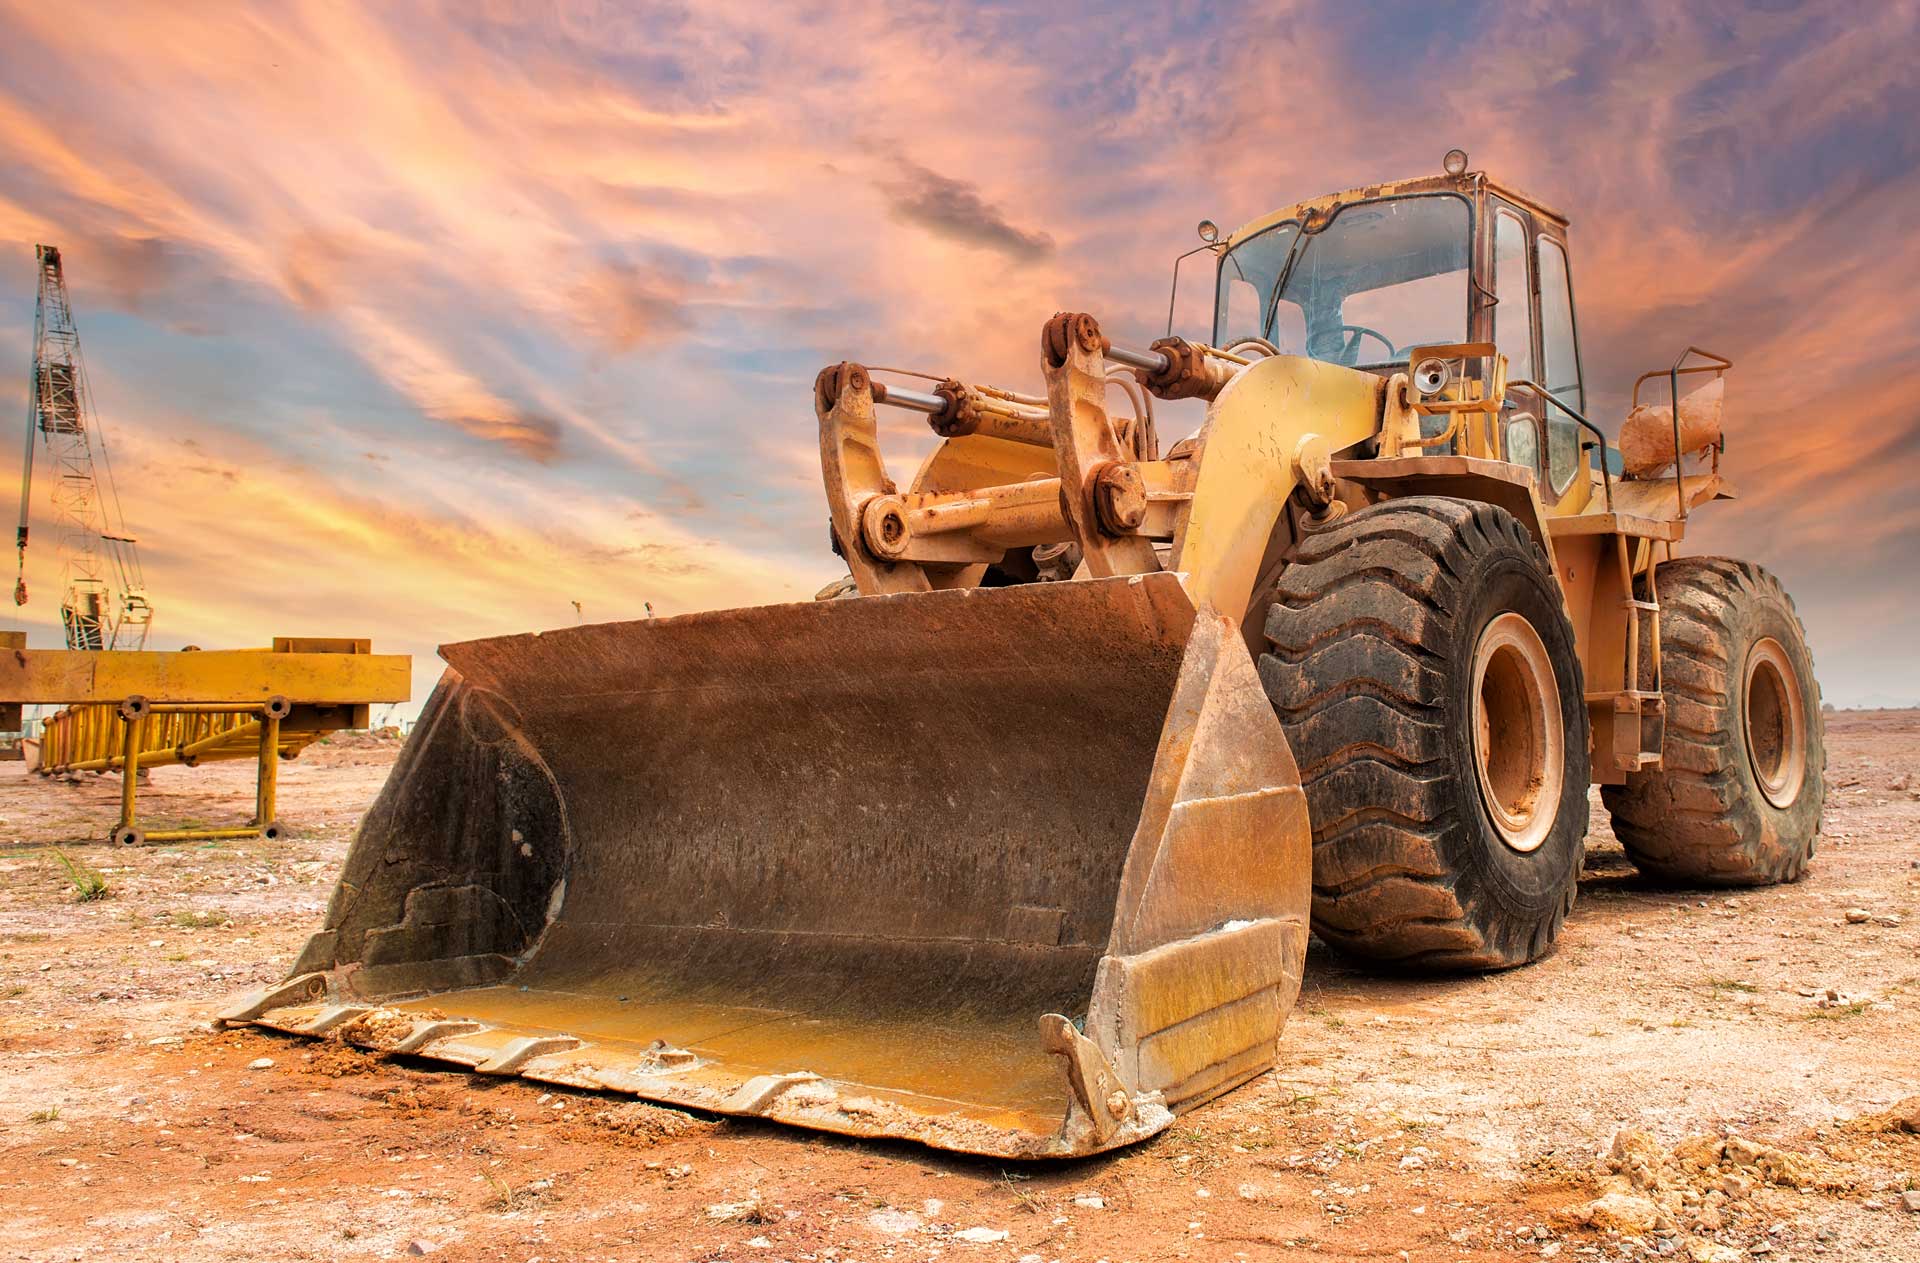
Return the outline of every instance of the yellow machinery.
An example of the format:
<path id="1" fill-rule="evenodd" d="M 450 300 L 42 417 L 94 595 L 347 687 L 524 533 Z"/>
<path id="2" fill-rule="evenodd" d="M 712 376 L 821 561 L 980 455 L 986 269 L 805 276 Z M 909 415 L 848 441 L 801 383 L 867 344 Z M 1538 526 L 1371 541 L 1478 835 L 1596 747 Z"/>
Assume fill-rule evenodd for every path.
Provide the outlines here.
<path id="1" fill-rule="evenodd" d="M 10 712 L 0 723 L 18 728 L 20 703 L 69 703 L 42 723 L 37 770 L 41 775 L 114 771 L 122 777 L 122 811 L 110 838 L 119 844 L 260 836 L 270 840 L 281 836 L 275 810 L 277 764 L 336 730 L 368 727 L 370 704 L 408 701 L 410 694 L 410 657 L 372 654 L 368 640 L 328 638 L 277 638 L 270 650 L 154 652 L 142 651 L 25 649 L 25 633 L 0 633 L 0 704 Z M 164 765 L 186 765 L 249 758 L 258 765 L 256 812 L 247 826 L 146 832 L 137 822 L 136 799 L 140 769 Z"/>
<path id="2" fill-rule="evenodd" d="M 285 984 L 236 1005 L 224 1019 L 420 1054 L 473 1069 L 1009 1158 L 1084 1154 L 1135 1141 L 1272 1065 L 1311 929 L 1340 951 L 1422 969 L 1502 968 L 1548 951 L 1575 894 L 1591 781 L 1601 781 L 1631 855 L 1651 871 L 1692 881 L 1753 882 L 1795 877 L 1811 849 L 1822 795 L 1818 694 L 1797 619 L 1773 580 L 1746 563 L 1675 558 L 1690 509 L 1721 495 L 1717 402 L 1680 389 L 1724 374 L 1726 361 L 1683 356 L 1636 415 L 1636 434 L 1674 433 L 1662 471 L 1629 478 L 1585 413 L 1562 218 L 1450 156 L 1447 174 L 1315 199 L 1208 242 L 1218 261 L 1214 336 L 1121 346 L 1088 314 L 1055 315 L 1039 340 L 1045 394 L 938 378 L 931 389 L 839 363 L 819 375 L 815 401 L 834 544 L 850 568 L 849 597 L 446 645 L 449 668 L 349 856 L 327 916 Z M 923 412 L 943 441 L 903 489 L 880 456 L 880 410 Z M 1160 452 L 1153 399 L 1204 400 L 1199 433 Z"/>

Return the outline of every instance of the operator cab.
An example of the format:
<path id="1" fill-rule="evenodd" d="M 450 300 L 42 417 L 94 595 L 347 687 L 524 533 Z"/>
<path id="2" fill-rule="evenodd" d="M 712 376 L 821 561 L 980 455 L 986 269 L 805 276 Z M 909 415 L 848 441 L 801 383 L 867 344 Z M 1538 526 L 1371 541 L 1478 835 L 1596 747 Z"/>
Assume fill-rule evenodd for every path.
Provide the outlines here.
<path id="1" fill-rule="evenodd" d="M 1542 203 L 1466 167 L 1466 155 L 1456 149 L 1447 155 L 1446 174 L 1356 189 L 1297 204 L 1244 226 L 1218 249 L 1213 345 L 1228 349 L 1248 345 L 1382 374 L 1409 371 L 1411 347 L 1491 341 L 1508 360 L 1507 380 L 1538 382 L 1568 409 L 1586 412 L 1572 296 L 1565 217 Z M 1518 387 L 1507 392 L 1502 421 L 1505 458 L 1533 469 L 1542 499 L 1556 502 L 1573 487 L 1582 467 L 1580 429 L 1570 416 Z"/>

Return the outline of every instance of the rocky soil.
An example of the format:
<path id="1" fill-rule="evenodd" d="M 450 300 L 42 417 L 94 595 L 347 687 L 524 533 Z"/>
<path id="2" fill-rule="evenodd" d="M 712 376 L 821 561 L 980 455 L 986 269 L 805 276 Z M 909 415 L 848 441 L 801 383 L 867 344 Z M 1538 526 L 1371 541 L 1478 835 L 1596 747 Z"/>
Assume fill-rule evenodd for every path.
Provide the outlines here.
<path id="1" fill-rule="evenodd" d="M 683 1113 L 615 1098 L 484 1079 L 257 1032 L 210 1032 L 205 1019 L 230 995 L 279 978 L 319 918 L 355 821 L 378 788 L 397 744 L 364 738 L 318 746 L 282 771 L 282 812 L 291 840 L 108 849 L 117 781 L 45 782 L 0 764 L 0 1199 L 8 1209 L 0 1259 L 141 1259 L 759 1260 L 1434 1259 L 1920 1260 L 1920 739 L 1920 712 L 1832 714 L 1827 831 L 1808 879 L 1791 887 L 1733 893 L 1660 889 L 1635 876 L 1597 809 L 1580 900 L 1554 957 L 1502 975 L 1441 981 L 1372 977 L 1315 949 L 1277 1070 L 1134 1149 L 1092 1161 L 1016 1168 Z M 155 825 L 243 820 L 251 801 L 250 768 L 158 769 L 141 805 Z M 92 872 L 104 896 L 80 900 Z"/>

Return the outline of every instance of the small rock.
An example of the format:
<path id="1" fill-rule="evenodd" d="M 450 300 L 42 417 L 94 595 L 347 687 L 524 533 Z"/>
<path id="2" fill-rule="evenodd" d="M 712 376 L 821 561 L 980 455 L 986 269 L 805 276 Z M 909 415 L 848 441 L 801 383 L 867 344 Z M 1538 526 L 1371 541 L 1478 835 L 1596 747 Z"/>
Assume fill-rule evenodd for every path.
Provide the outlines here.
<path id="1" fill-rule="evenodd" d="M 1900 1202 L 1901 1209 L 1910 1213 L 1920 1213 L 1920 1190 L 1908 1190 L 1901 1195 Z"/>
<path id="2" fill-rule="evenodd" d="M 414 1240 L 407 1246 L 407 1253 L 416 1256 L 422 1256 L 437 1250 L 438 1246 L 433 1243 L 423 1240 Z"/>
<path id="3" fill-rule="evenodd" d="M 1869 910 L 1862 908 L 1850 908 L 1844 913 L 1846 924 L 1861 924 L 1872 920 L 1872 914 Z"/>
<path id="4" fill-rule="evenodd" d="M 254 1070 L 260 1070 L 272 1068 L 275 1063 L 273 1059 L 269 1057 L 261 1057 L 250 1062 L 248 1068 Z"/>
<path id="5" fill-rule="evenodd" d="M 1568 1213 L 1568 1218 L 1604 1231 L 1610 1228 L 1625 1234 L 1642 1233 L 1652 1230 L 1661 1217 L 1658 1206 L 1648 1197 L 1614 1190 Z"/>
<path id="6" fill-rule="evenodd" d="M 1743 1256 L 1743 1252 L 1735 1248 L 1709 1241 L 1698 1239 L 1694 1239 L 1688 1242 L 1688 1257 L 1691 1263 L 1739 1263 Z"/>
<path id="7" fill-rule="evenodd" d="M 955 1239 L 974 1244 L 992 1244 L 1006 1240 L 1010 1235 L 1009 1231 L 980 1227 L 975 1227 L 958 1231 L 953 1234 Z"/>
<path id="8" fill-rule="evenodd" d="M 1087 1209 L 1099 1210 L 1105 1208 L 1105 1201 L 1100 1195 L 1092 1193 L 1084 1193 L 1074 1196 L 1073 1201 L 1074 1205 Z"/>

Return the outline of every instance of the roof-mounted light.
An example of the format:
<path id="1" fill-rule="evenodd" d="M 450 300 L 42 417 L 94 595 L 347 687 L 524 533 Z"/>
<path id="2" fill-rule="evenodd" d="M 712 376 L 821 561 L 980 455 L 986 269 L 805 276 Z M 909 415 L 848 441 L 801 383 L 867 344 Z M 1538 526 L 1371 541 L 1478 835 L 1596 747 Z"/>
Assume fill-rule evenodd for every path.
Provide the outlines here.
<path id="1" fill-rule="evenodd" d="M 1454 148 L 1446 152 L 1443 159 L 1443 169 L 1449 176 L 1458 177 L 1464 174 L 1468 167 L 1468 154 L 1462 149 Z"/>

